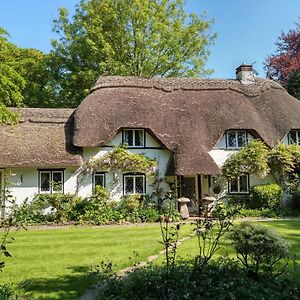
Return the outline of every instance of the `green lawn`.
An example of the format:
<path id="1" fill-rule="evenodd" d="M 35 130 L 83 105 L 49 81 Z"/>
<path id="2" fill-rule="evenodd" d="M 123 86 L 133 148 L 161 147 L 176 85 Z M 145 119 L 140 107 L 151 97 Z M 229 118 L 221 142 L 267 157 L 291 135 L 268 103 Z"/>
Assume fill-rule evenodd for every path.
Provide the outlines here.
<path id="1" fill-rule="evenodd" d="M 101 261 L 112 261 L 116 266 L 116 270 L 122 269 L 139 261 L 143 261 L 150 255 L 155 254 L 164 247 L 157 241 L 161 241 L 159 224 L 142 224 L 136 225 L 92 227 L 76 227 L 53 229 L 32 229 L 24 230 L 14 233 L 15 241 L 8 246 L 13 257 L 6 260 L 6 266 L 0 276 L 0 283 L 7 282 L 19 283 L 28 282 L 27 288 L 32 296 L 38 299 L 75 299 L 94 283 L 95 279 L 87 275 L 92 266 Z M 191 232 L 191 226 L 185 225 L 181 234 L 185 235 Z M 135 260 L 131 259 L 135 250 L 139 255 Z"/>
<path id="2" fill-rule="evenodd" d="M 7 264 L 0 276 L 0 283 L 9 281 L 16 283 L 28 282 L 27 288 L 32 296 L 38 299 L 76 299 L 89 287 L 94 283 L 95 279 L 88 276 L 91 266 L 101 261 L 112 261 L 116 266 L 116 270 L 120 270 L 137 262 L 145 260 L 149 255 L 155 254 L 162 248 L 159 224 L 142 224 L 138 225 L 109 226 L 97 227 L 70 227 L 54 229 L 31 229 L 14 233 L 15 241 L 8 246 L 13 257 L 6 260 Z M 292 243 L 291 252 L 297 256 L 297 260 L 300 265 L 300 220 L 293 221 L 286 220 L 282 221 L 276 221 L 260 222 L 264 225 L 271 227 Z M 178 249 L 178 254 L 183 257 L 197 255 L 197 240 L 193 238 L 184 242 Z M 233 250 L 227 239 L 221 241 L 225 246 L 217 253 L 233 255 Z M 190 233 L 192 229 L 190 225 L 184 225 L 181 230 L 181 236 L 185 236 Z M 134 250 L 139 254 L 137 260 L 132 260 Z"/>

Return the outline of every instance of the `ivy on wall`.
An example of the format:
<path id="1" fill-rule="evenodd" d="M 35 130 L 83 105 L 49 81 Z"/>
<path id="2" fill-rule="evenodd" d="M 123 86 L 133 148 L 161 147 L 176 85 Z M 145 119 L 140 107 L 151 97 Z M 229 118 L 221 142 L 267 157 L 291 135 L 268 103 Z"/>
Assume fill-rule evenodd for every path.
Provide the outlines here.
<path id="1" fill-rule="evenodd" d="M 269 149 L 262 141 L 254 140 L 227 159 L 222 168 L 222 175 L 228 180 L 232 180 L 241 175 L 248 174 L 255 174 L 261 177 L 265 177 L 267 174 L 272 173 L 274 177 L 281 186 L 286 188 L 288 179 L 288 175 L 300 169 L 300 146 L 295 144 L 291 145 L 280 144 L 273 149 Z"/>

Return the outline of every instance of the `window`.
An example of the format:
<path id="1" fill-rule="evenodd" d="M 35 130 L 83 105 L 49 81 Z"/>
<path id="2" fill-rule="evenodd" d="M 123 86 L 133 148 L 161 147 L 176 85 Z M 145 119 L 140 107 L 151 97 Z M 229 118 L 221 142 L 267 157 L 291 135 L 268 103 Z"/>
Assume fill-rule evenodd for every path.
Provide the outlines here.
<path id="1" fill-rule="evenodd" d="M 63 191 L 63 170 L 40 170 L 39 173 L 39 192 L 42 193 L 62 193 Z"/>
<path id="2" fill-rule="evenodd" d="M 300 145 L 300 130 L 292 130 L 289 132 L 288 139 L 288 143 L 291 144 L 295 144 Z"/>
<path id="3" fill-rule="evenodd" d="M 249 175 L 241 175 L 236 179 L 229 182 L 228 192 L 231 194 L 247 194 L 249 191 Z"/>
<path id="4" fill-rule="evenodd" d="M 130 147 L 144 147 L 144 129 L 124 129 L 123 132 L 123 144 L 127 144 L 129 148 Z"/>
<path id="5" fill-rule="evenodd" d="M 98 186 L 105 187 L 105 173 L 101 172 L 95 172 L 93 176 L 93 189 L 97 188 L 95 187 Z"/>
<path id="6" fill-rule="evenodd" d="M 145 175 L 143 174 L 136 174 L 138 175 L 131 174 L 127 174 L 129 175 L 124 175 L 124 193 L 125 195 L 132 194 L 144 194 L 145 192 Z"/>
<path id="7" fill-rule="evenodd" d="M 236 149 L 244 147 L 247 143 L 247 135 L 246 131 L 239 131 L 235 130 L 237 131 L 228 131 L 226 134 L 226 142 L 227 148 Z"/>

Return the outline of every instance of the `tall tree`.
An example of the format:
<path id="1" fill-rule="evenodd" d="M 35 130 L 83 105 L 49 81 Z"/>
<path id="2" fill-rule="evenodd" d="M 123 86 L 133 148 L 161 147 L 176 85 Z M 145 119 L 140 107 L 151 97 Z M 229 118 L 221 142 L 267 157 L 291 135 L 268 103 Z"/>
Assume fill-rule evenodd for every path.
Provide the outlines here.
<path id="1" fill-rule="evenodd" d="M 275 54 L 268 56 L 265 61 L 265 68 L 267 72 L 267 77 L 278 80 L 287 88 L 291 94 L 299 99 L 300 92 L 299 75 L 297 75 L 300 71 L 300 24 L 298 21 L 295 28 L 290 30 L 286 33 L 282 33 L 278 40 L 276 44 L 277 49 Z"/>
<path id="2" fill-rule="evenodd" d="M 62 101 L 61 106 L 77 106 L 88 93 L 92 85 L 100 75 L 130 75 L 148 77 L 159 76 L 163 77 L 174 76 L 188 77 L 193 76 L 204 76 L 212 72 L 204 68 L 209 54 L 208 47 L 212 44 L 215 38 L 215 34 L 210 34 L 209 30 L 213 22 L 195 14 L 186 15 L 183 0 L 82 0 L 77 6 L 72 21 L 68 17 L 68 11 L 64 8 L 60 9 L 58 19 L 54 21 L 54 31 L 59 35 L 59 39 L 52 41 L 53 49 L 51 56 L 51 68 L 53 76 L 57 83 L 56 88 Z"/>

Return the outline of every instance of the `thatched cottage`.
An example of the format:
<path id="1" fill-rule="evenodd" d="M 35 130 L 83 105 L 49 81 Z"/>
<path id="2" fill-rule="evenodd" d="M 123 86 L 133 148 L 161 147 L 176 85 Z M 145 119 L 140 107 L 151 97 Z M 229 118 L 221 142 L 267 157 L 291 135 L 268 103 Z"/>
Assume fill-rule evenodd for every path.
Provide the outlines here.
<path id="1" fill-rule="evenodd" d="M 126 143 L 130 152 L 141 153 L 158 161 L 157 169 L 161 178 L 168 178 L 161 186 L 167 192 L 170 183 L 176 184 L 178 197 L 187 197 L 195 201 L 206 195 L 212 195 L 212 187 L 213 179 L 220 174 L 220 167 L 229 155 L 246 144 L 250 139 L 259 138 L 272 148 L 280 142 L 288 143 L 293 141 L 300 144 L 300 102 L 288 94 L 284 88 L 275 82 L 265 79 L 254 78 L 252 67 L 248 65 L 242 65 L 237 70 L 237 78 L 232 80 L 168 78 L 156 78 L 148 79 L 133 77 L 100 77 L 89 94 L 76 109 L 47 109 L 31 108 L 17 109 L 20 114 L 20 123 L 15 126 L 1 126 L 0 143 L 0 182 L 3 189 L 5 177 L 11 194 L 20 203 L 27 198 L 32 199 L 36 193 L 76 193 L 80 196 L 87 196 L 92 194 L 96 184 L 104 185 L 116 199 L 125 194 L 144 193 L 151 193 L 152 179 L 141 173 L 125 174 L 98 170 L 89 175 L 78 186 L 78 176 L 83 163 L 93 157 L 98 157 L 112 150 L 114 146 Z M 261 180 L 250 174 L 228 184 L 228 193 L 237 194 L 247 194 L 250 187 Z M 272 181 L 268 176 L 264 181 Z"/>

